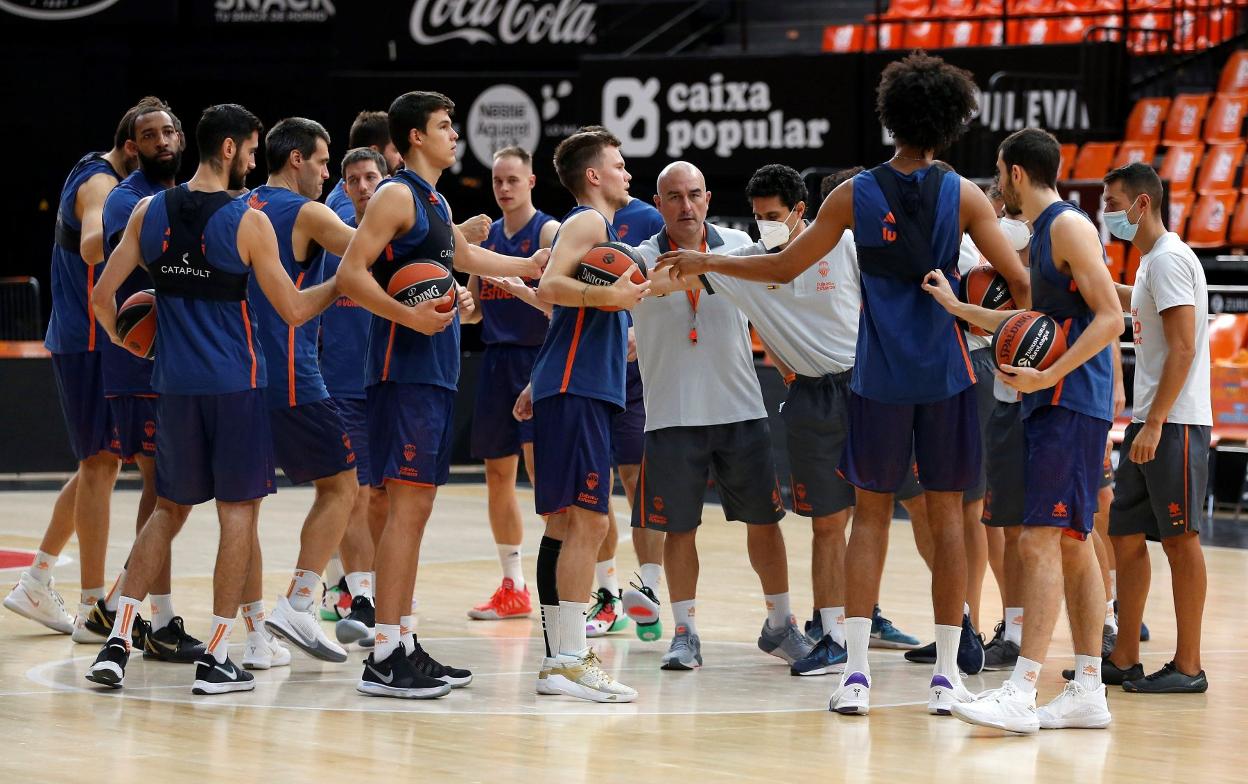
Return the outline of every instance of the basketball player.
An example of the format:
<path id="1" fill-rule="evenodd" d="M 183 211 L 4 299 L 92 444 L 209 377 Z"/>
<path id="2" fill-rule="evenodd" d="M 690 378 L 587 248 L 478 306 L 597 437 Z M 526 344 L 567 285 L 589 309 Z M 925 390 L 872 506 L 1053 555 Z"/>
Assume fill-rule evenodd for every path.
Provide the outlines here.
<path id="1" fill-rule="evenodd" d="M 75 473 L 58 494 L 48 526 L 31 566 L 23 571 L 3 606 L 55 631 L 89 641 L 96 637 L 85 624 L 105 592 L 104 573 L 109 521 L 109 499 L 120 463 L 109 450 L 113 429 L 111 414 L 103 393 L 102 360 L 103 339 L 89 305 L 90 294 L 99 279 L 104 253 L 103 206 L 108 193 L 137 167 L 136 153 L 125 144 L 131 137 L 137 106 L 127 110 L 115 130 L 113 147 L 105 153 L 89 152 L 76 163 L 63 185 L 59 201 L 51 264 L 52 311 L 44 344 L 51 353 L 54 373 L 72 449 L 78 464 Z M 70 615 L 52 582 L 52 568 L 71 535 L 76 532 L 79 546 L 81 592 L 77 616 Z"/>
<path id="2" fill-rule="evenodd" d="M 510 415 L 517 395 L 529 382 L 534 361 L 547 332 L 549 313 L 531 305 L 537 300 L 517 298 L 504 283 L 472 277 L 468 283 L 483 322 L 482 339 L 486 346 L 476 390 L 471 437 L 473 458 L 484 460 L 487 495 L 487 511 L 503 574 L 501 583 L 488 600 L 468 610 L 468 617 L 479 620 L 497 620 L 526 617 L 531 614 L 531 597 L 522 572 L 523 519 L 515 490 L 520 455 L 524 458 L 529 477 L 534 477 L 531 422 L 518 422 Z M 539 248 L 550 248 L 560 223 L 534 206 L 531 193 L 536 183 L 530 152 L 514 145 L 495 151 L 492 170 L 493 195 L 504 217 L 493 222 L 483 247 L 506 255 L 526 256 Z"/>
<path id="3" fill-rule="evenodd" d="M 547 653 L 538 677 L 537 690 L 543 694 L 563 694 L 597 702 L 632 702 L 638 693 L 605 674 L 586 640 L 586 599 L 591 595 L 596 557 L 607 532 L 612 452 L 611 418 L 624 409 L 628 320 L 622 311 L 633 307 L 648 292 L 648 283 L 632 283 L 633 264 L 612 286 L 593 286 L 576 280 L 577 266 L 595 244 L 618 240 L 610 221 L 628 202 L 629 175 L 619 149 L 621 141 L 600 126 L 589 126 L 562 141 L 555 150 L 554 166 L 561 182 L 579 204 L 564 219 L 539 286 L 539 298 L 555 306 L 547 336 L 535 362 L 532 379 L 536 512 L 547 517 L 546 534 L 538 551 L 537 578 Z M 599 306 L 613 306 L 620 311 L 599 310 Z"/>
<path id="4" fill-rule="evenodd" d="M 129 636 L 140 604 L 159 573 L 170 543 L 195 505 L 216 498 L 220 537 L 214 573 L 212 635 L 197 661 L 193 693 L 214 694 L 254 689 L 254 678 L 227 658 L 228 641 L 253 556 L 260 499 L 273 490 L 272 444 L 263 393 L 267 378 L 264 354 L 251 337 L 254 314 L 247 302 L 247 283 L 254 272 L 268 301 L 292 324 L 303 323 L 323 310 L 335 293 L 331 284 L 300 291 L 294 287 L 281 266 L 277 241 L 267 217 L 226 192 L 242 188 L 259 143 L 260 121 L 242 106 L 227 104 L 206 108 L 195 131 L 200 163 L 191 181 L 140 201 L 92 296 L 93 309 L 110 338 L 117 342 L 115 291 L 141 263 L 152 275 L 157 295 L 157 351 L 152 386 L 159 395 L 156 474 L 158 499 L 156 509 L 135 541 L 112 633 L 87 674 L 89 681 L 121 688 L 130 651 Z"/>
<path id="5" fill-rule="evenodd" d="M 1105 441 L 1112 419 L 1113 380 L 1111 343 L 1121 331 L 1121 313 L 1096 227 L 1075 205 L 1061 200 L 1055 188 L 1060 156 L 1059 144 L 1050 133 L 1034 128 L 1015 132 L 1002 143 L 998 157 L 998 181 L 1007 204 L 1020 208 L 1034 231 L 1029 249 L 1033 308 L 1059 320 L 1069 348 L 1046 370 L 1007 366 L 1001 380 L 1021 393 L 1025 450 L 1025 508 L 1019 546 L 1023 575 L 1024 628 L 1020 654 L 1011 677 L 1000 688 L 983 693 L 972 702 L 953 706 L 953 713 L 966 722 L 1025 734 L 1043 728 L 1102 728 L 1111 722 L 1101 677 L 1100 644 L 1104 605 L 1103 587 L 1092 546 L 1086 539 L 1091 532 Z M 1037 711 L 1035 685 L 1049 645 L 1063 590 L 1063 580 L 1076 657 L 1075 678 L 1054 701 Z M 1012 314 L 961 304 L 941 277 L 933 272 L 923 287 L 952 314 L 991 332 Z"/>
<path id="6" fill-rule="evenodd" d="M 852 228 L 861 275 L 862 305 L 848 407 L 850 424 L 840 471 L 856 489 L 855 522 L 847 551 L 847 661 L 841 684 L 830 701 L 831 711 L 860 715 L 869 711 L 870 674 L 866 656 L 893 505 L 893 496 L 909 468 L 912 442 L 934 543 L 932 591 L 936 623 L 937 658 L 928 694 L 929 712 L 946 715 L 954 703 L 973 698 L 961 683 L 956 660 L 961 635 L 966 580 L 961 518 L 962 492 L 973 485 L 979 470 L 980 450 L 971 367 L 962 336 L 952 317 L 935 302 L 924 300 L 919 284 L 934 267 L 953 277 L 962 233 L 966 230 L 1022 301 L 1027 302 L 1028 285 L 1024 269 L 1006 242 L 986 197 L 976 185 L 931 166 L 935 153 L 954 142 L 974 110 L 976 91 L 970 74 L 923 53 L 915 53 L 885 68 L 876 101 L 882 123 L 895 135 L 896 155 L 889 161 L 839 186 L 823 204 L 817 220 L 780 253 L 739 259 L 682 253 L 667 260 L 682 279 L 709 271 L 753 280 L 789 282 L 833 249 Z M 774 229 L 787 238 L 788 226 Z"/>
<path id="7" fill-rule="evenodd" d="M 471 682 L 471 672 L 444 666 L 432 658 L 416 640 L 410 614 L 420 543 L 439 486 L 448 481 L 454 396 L 459 374 L 459 333 L 457 308 L 441 313 L 436 308 L 454 304 L 455 293 L 408 308 L 385 293 L 391 277 L 406 263 L 429 259 L 473 274 L 538 276 L 545 250 L 528 259 L 511 258 L 468 244 L 452 222 L 449 204 L 435 189 L 442 172 L 454 163 L 457 134 L 452 126 L 453 101 L 436 92 L 409 92 L 394 100 L 388 114 L 392 137 L 406 167 L 377 190 L 340 264 L 338 278 L 344 294 L 372 313 L 367 364 L 367 398 L 371 483 L 385 488 L 389 501 L 388 515 L 374 561 L 376 601 L 375 648 L 366 660 L 357 690 L 367 695 L 406 698 L 433 698 Z M 459 298 L 461 308 L 472 309 L 471 297 L 465 290 Z"/>
<path id="8" fill-rule="evenodd" d="M 248 297 L 256 313 L 255 330 L 273 373 L 265 390 L 275 462 L 294 484 L 313 483 L 315 499 L 302 527 L 299 552 L 291 582 L 269 617 L 263 615 L 261 558 L 258 546 L 243 598 L 243 611 L 248 630 L 248 647 L 243 660 L 244 667 L 267 669 L 274 646 L 264 630 L 287 640 L 310 656 L 332 662 L 346 661 L 346 652 L 326 635 L 315 614 L 314 601 L 324 568 L 341 541 L 357 492 L 356 455 L 336 406 L 331 402 L 318 364 L 319 317 L 298 326 L 289 325 L 252 279 Z M 282 266 L 297 290 L 332 289 L 324 274 L 324 252 L 343 254 L 354 232 L 330 208 L 316 201 L 328 176 L 329 135 L 318 122 L 296 117 L 279 121 L 265 136 L 265 155 L 269 176 L 266 183 L 249 192 L 248 206 L 267 215 L 277 237 Z M 319 296 L 328 306 L 337 296 Z"/>
<path id="9" fill-rule="evenodd" d="M 1142 255 L 1134 286 L 1117 285 L 1121 307 L 1132 315 L 1136 360 L 1132 420 L 1123 440 L 1109 528 L 1117 559 L 1120 612 L 1116 647 L 1101 667 L 1104 683 L 1122 682 L 1125 691 L 1143 693 L 1204 693 L 1209 685 L 1200 660 L 1200 640 L 1207 576 L 1197 528 L 1206 485 L 1212 418 L 1209 383 L 1208 299 L 1204 272 L 1197 257 L 1176 233 L 1166 231 L 1161 215 L 1163 184 L 1154 169 L 1138 162 L 1113 171 L 1105 177 L 1105 223 L 1114 236 L 1131 242 Z M 1145 535 L 1160 539 L 1171 568 L 1178 636 L 1174 659 L 1146 677 L 1139 662 L 1139 630 L 1151 575 Z"/>

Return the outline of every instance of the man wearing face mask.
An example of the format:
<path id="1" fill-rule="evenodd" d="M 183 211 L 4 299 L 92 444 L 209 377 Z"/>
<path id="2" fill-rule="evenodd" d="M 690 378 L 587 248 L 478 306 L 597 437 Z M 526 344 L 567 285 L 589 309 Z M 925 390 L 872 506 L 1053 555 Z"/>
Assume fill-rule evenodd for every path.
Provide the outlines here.
<path id="1" fill-rule="evenodd" d="M 1206 692 L 1208 683 L 1200 661 L 1200 634 L 1206 588 L 1206 571 L 1197 528 L 1206 481 L 1211 427 L 1208 298 L 1203 268 L 1191 249 L 1162 223 L 1163 184 L 1152 167 L 1137 163 L 1110 172 L 1105 178 L 1105 223 L 1114 236 L 1131 242 L 1142 255 L 1134 286 L 1116 285 L 1121 307 L 1132 315 L 1136 360 L 1132 419 L 1122 444 L 1109 530 L 1117 557 L 1120 632 L 1113 650 L 1101 667 L 1104 683 L 1121 683 L 1126 691 L 1149 693 Z M 1139 629 L 1151 578 L 1146 536 L 1160 539 L 1171 568 L 1178 637 L 1175 659 L 1147 677 L 1139 663 Z"/>

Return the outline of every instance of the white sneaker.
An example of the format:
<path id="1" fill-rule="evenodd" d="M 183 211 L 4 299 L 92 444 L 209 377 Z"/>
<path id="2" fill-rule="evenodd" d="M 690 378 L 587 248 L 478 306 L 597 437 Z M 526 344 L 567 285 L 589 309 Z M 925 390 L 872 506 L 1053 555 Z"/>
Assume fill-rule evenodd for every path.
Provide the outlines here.
<path id="1" fill-rule="evenodd" d="M 830 699 L 829 706 L 830 711 L 847 715 L 868 715 L 870 705 L 870 681 L 868 676 L 861 672 L 846 672 L 843 676 L 840 684 Z"/>
<path id="2" fill-rule="evenodd" d="M 73 622 L 73 631 L 70 638 L 74 643 L 100 645 L 107 641 L 107 636 L 98 634 L 87 627 L 87 620 L 95 607 L 95 603 L 79 603 L 78 610 Z"/>
<path id="3" fill-rule="evenodd" d="M 951 714 L 967 723 L 1019 733 L 1036 733 L 1040 727 L 1035 704 L 1035 690 L 1024 693 L 1011 680 L 1006 680 L 1000 688 L 984 692 L 970 702 L 951 704 Z"/>
<path id="4" fill-rule="evenodd" d="M 1068 681 L 1061 693 L 1048 704 L 1037 710 L 1039 727 L 1044 729 L 1086 728 L 1099 729 L 1108 727 L 1112 720 L 1107 703 L 1105 685 L 1100 683 L 1095 690 L 1089 690 L 1074 681 Z"/>
<path id="5" fill-rule="evenodd" d="M 560 665 L 556 658 L 544 657 L 542 663 L 538 676 L 536 684 L 536 693 L 539 695 L 555 695 L 563 693 L 553 688 L 552 688 L 549 682 L 549 676 L 552 670 Z"/>
<path id="6" fill-rule="evenodd" d="M 600 661 L 591 649 L 587 649 L 581 656 L 559 655 L 553 662 L 553 666 L 546 677 L 547 687 L 557 694 L 562 694 L 600 703 L 628 703 L 636 699 L 637 691 L 616 681 L 600 667 Z"/>
<path id="7" fill-rule="evenodd" d="M 928 712 L 933 715 L 950 715 L 953 704 L 969 703 L 975 700 L 976 696 L 965 687 L 960 677 L 956 675 L 951 679 L 947 676 L 940 674 L 934 674 L 930 683 L 929 690 Z"/>
<path id="8" fill-rule="evenodd" d="M 3 601 L 3 605 L 10 610 L 24 617 L 42 624 L 48 628 L 63 634 L 72 634 L 74 630 L 74 619 L 66 610 L 63 599 L 53 587 L 51 580 L 47 586 L 37 580 L 26 571 L 22 571 L 17 584 Z"/>
<path id="9" fill-rule="evenodd" d="M 327 636 L 313 612 L 312 608 L 305 612 L 299 612 L 293 608 L 285 596 L 279 596 L 274 610 L 265 620 L 265 627 L 269 632 L 290 642 L 312 657 L 331 662 L 339 663 L 347 661 L 347 654 L 343 648 Z"/>
<path id="10" fill-rule="evenodd" d="M 289 666 L 291 659 L 290 651 L 279 643 L 273 636 L 263 631 L 248 634 L 243 656 L 241 661 L 244 668 L 251 670 L 266 670 L 272 667 Z"/>

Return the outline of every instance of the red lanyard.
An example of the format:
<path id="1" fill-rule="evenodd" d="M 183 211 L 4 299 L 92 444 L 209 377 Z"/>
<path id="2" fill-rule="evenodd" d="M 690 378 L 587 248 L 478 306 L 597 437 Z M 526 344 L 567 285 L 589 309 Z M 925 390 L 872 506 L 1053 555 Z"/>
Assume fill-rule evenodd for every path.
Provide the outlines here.
<path id="1" fill-rule="evenodd" d="M 691 311 L 690 329 L 688 336 L 691 344 L 698 344 L 697 317 L 698 306 L 701 292 L 699 288 L 698 290 L 686 290 L 685 294 L 689 303 Z M 705 226 L 700 251 L 705 254 L 708 250 L 707 239 L 707 232 Z"/>

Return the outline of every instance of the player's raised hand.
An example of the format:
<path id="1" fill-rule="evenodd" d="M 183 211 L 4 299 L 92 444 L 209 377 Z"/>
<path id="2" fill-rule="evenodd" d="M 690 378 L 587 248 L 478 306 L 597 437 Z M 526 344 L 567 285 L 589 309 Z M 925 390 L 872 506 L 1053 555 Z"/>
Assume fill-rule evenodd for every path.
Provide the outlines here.
<path id="1" fill-rule="evenodd" d="M 711 255 L 691 250 L 678 249 L 664 253 L 657 259 L 656 271 L 668 267 L 672 268 L 671 275 L 678 279 L 683 279 L 696 276 L 708 272 Z"/>

